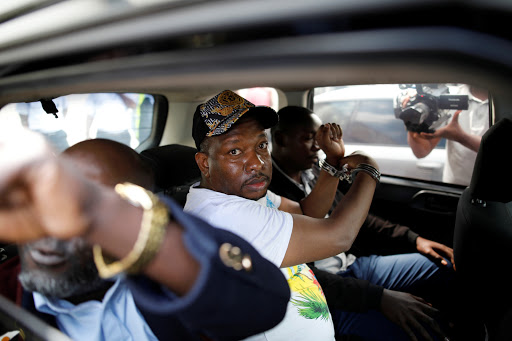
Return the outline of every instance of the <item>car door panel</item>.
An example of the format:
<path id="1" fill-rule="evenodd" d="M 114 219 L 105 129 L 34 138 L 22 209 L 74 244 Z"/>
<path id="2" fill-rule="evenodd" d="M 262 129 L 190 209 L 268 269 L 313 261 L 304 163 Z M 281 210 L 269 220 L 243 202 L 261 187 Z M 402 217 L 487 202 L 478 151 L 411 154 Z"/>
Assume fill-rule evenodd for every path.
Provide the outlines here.
<path id="1" fill-rule="evenodd" d="M 432 183 L 393 177 L 383 177 L 382 182 L 378 185 L 371 208 L 372 213 L 394 222 L 408 226 L 415 232 L 426 238 L 441 242 L 449 246 L 453 245 L 453 231 L 457 204 L 463 188 L 452 186 L 448 186 L 438 183 Z"/>

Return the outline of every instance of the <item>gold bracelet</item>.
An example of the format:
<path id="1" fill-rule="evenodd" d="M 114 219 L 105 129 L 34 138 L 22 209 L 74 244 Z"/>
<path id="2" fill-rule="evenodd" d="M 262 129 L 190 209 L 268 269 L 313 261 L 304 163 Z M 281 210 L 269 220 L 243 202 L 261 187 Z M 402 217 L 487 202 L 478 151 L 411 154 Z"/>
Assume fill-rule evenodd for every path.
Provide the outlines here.
<path id="1" fill-rule="evenodd" d="M 105 278 L 110 278 L 122 272 L 133 274 L 138 273 L 152 260 L 159 250 L 163 241 L 169 220 L 169 215 L 167 206 L 160 201 L 157 196 L 141 187 L 130 183 L 125 183 L 115 185 L 115 191 L 124 199 L 134 206 L 143 208 L 144 211 L 138 236 L 133 248 L 127 256 L 120 260 L 107 264 L 103 256 L 101 247 L 97 244 L 93 246 L 93 254 L 95 263 L 100 277 Z"/>

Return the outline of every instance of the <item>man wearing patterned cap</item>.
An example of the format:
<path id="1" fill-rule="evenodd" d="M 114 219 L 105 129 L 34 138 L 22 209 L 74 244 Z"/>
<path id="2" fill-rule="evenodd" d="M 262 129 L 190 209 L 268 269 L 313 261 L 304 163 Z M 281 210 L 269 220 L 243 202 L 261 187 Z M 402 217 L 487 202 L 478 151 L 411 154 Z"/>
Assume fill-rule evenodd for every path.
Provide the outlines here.
<path id="1" fill-rule="evenodd" d="M 278 120 L 277 113 L 269 107 L 257 106 L 227 89 L 196 108 L 192 132 L 198 151 L 196 161 L 201 171 L 201 181 L 191 186 L 185 207 L 185 211 L 198 215 L 216 227 L 229 230 L 242 236 L 256 247 L 262 255 L 280 267 L 290 286 L 292 293 L 285 319 L 279 325 L 263 334 L 254 336 L 250 340 L 334 340 L 333 324 L 323 292 L 314 275 L 305 263 L 331 256 L 346 250 L 351 246 L 368 211 L 379 175 L 376 162 L 370 157 L 357 152 L 345 157 L 341 128 L 336 124 L 321 125 L 317 135 L 318 143 L 327 155 L 326 162 L 332 166 L 329 171 L 321 172 L 318 183 L 309 196 L 299 203 L 280 197 L 267 190 L 271 180 L 272 168 L 267 136 L 264 130 L 276 124 Z M 323 219 L 333 201 L 339 178 L 338 170 L 345 166 L 346 172 L 352 173 L 354 183 L 344 200 L 328 218 Z M 424 303 L 414 311 L 428 321 L 435 310 Z M 420 326 L 420 334 L 429 336 Z"/>

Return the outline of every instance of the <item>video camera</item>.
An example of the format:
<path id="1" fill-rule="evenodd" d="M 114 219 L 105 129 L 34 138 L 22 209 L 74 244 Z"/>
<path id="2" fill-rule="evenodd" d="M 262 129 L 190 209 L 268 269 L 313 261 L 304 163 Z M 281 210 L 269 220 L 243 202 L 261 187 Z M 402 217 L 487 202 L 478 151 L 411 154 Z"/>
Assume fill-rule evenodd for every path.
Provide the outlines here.
<path id="1" fill-rule="evenodd" d="M 438 128 L 452 116 L 450 110 L 468 110 L 468 95 L 449 95 L 449 89 L 446 85 L 430 84 L 399 84 L 402 91 L 395 99 L 394 104 L 395 117 L 403 120 L 408 131 L 433 133 Z"/>

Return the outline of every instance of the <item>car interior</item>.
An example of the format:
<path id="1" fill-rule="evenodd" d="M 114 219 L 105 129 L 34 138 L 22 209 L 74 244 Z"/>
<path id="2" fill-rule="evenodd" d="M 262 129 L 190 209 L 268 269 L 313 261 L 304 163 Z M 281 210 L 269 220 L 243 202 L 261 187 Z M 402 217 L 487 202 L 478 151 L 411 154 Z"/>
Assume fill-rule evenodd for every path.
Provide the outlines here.
<path id="1" fill-rule="evenodd" d="M 92 115 L 79 112 L 94 94 L 124 96 L 126 103 L 132 103 L 131 132 L 127 144 L 139 152 L 155 171 L 157 191 L 172 196 L 183 206 L 189 186 L 201 176 L 194 159 L 196 150 L 191 134 L 193 114 L 197 106 L 223 90 L 271 89 L 270 101 L 265 103 L 277 110 L 287 105 L 305 106 L 315 111 L 315 97 L 325 91 L 337 91 L 349 86 L 397 84 L 472 84 L 489 90 L 489 129 L 483 137 L 469 185 L 442 182 L 438 159 L 412 160 L 414 166 L 406 166 L 397 159 L 384 157 L 381 181 L 376 190 L 370 211 L 385 218 L 414 228 L 420 235 L 454 247 L 459 289 L 468 295 L 468 305 L 485 325 L 486 340 L 505 340 L 512 337 L 512 292 L 508 285 L 509 248 L 512 244 L 512 185 L 508 172 L 508 148 L 512 146 L 512 34 L 507 25 L 512 17 L 512 3 L 496 0 L 446 1 L 428 0 L 408 1 L 402 0 L 360 1 L 296 0 L 258 1 L 100 1 L 47 1 L 41 0 L 0 7 L 0 118 L 0 132 L 11 124 L 20 124 L 16 111 L 20 104 L 50 102 L 56 104 L 58 112 L 50 109 L 47 116 L 56 122 L 63 118 L 57 99 L 67 97 L 68 108 L 64 121 L 68 144 L 100 136 L 101 125 L 93 120 Z M 378 142 L 380 157 L 393 148 L 389 144 Z M 368 130 L 346 132 L 362 139 Z M 391 111 L 392 125 L 405 128 Z M 142 109 L 145 97 L 150 99 L 150 109 Z M 354 143 L 363 150 L 372 146 Z M 94 109 L 98 118 L 101 110 Z"/>

